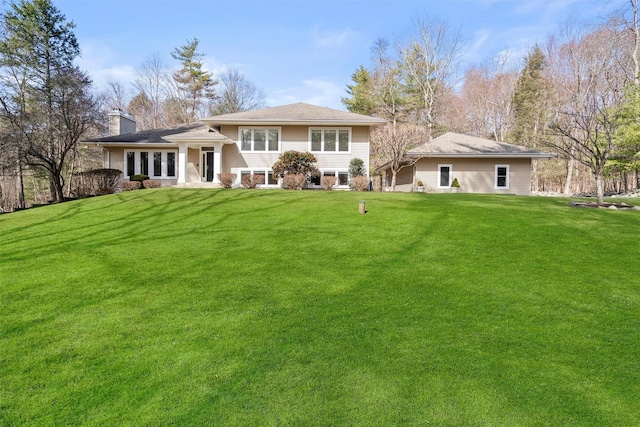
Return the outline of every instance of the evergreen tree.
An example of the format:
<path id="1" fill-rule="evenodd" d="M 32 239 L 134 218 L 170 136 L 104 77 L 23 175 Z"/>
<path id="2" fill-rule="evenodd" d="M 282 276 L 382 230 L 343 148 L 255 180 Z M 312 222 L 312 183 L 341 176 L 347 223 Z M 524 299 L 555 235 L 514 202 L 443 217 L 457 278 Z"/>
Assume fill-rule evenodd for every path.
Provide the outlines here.
<path id="1" fill-rule="evenodd" d="M 341 98 L 342 104 L 346 107 L 348 111 L 359 114 L 371 115 L 375 112 L 376 104 L 373 98 L 372 78 L 370 72 L 362 64 L 352 75 L 353 85 L 347 85 L 347 92 L 351 97 L 349 98 L 345 97 Z"/>
<path id="2" fill-rule="evenodd" d="M 7 130 L 17 137 L 8 139 L 24 164 L 46 169 L 49 175 L 51 200 L 62 201 L 64 184 L 63 173 L 67 161 L 74 153 L 78 141 L 85 131 L 95 123 L 96 102 L 89 93 L 91 82 L 87 75 L 73 66 L 73 60 L 79 55 L 80 51 L 73 29 L 73 22 L 67 22 L 64 15 L 48 0 L 21 1 L 12 3 L 2 17 L 4 32 L 0 40 L 0 62 L 3 91 L 0 96 L 1 115 Z"/>
<path id="3" fill-rule="evenodd" d="M 171 52 L 171 56 L 182 64 L 182 68 L 174 73 L 173 77 L 179 93 L 173 100 L 178 99 L 184 105 L 182 122 L 186 122 L 197 121 L 200 112 L 204 106 L 206 100 L 215 98 L 214 90 L 217 83 L 209 72 L 203 70 L 203 65 L 201 59 L 205 56 L 197 51 L 199 40 L 195 38 L 187 42 L 187 44 L 175 49 Z"/>

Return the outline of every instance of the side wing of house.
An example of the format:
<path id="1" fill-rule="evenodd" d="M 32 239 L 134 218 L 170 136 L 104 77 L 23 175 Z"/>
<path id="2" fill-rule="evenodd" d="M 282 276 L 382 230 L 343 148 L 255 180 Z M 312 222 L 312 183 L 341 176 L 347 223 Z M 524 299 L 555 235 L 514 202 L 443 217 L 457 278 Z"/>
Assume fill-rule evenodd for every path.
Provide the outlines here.
<path id="1" fill-rule="evenodd" d="M 531 169 L 531 158 L 448 158 L 422 158 L 414 166 L 416 183 L 421 180 L 427 191 L 442 192 L 451 192 L 451 184 L 456 177 L 460 185 L 460 192 L 476 193 L 530 195 Z"/>

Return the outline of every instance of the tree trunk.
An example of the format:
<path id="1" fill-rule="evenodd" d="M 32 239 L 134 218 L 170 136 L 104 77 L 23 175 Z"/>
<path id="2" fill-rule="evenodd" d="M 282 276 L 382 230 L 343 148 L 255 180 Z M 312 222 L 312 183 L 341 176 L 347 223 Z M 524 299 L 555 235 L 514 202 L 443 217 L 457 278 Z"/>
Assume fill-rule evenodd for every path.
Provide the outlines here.
<path id="1" fill-rule="evenodd" d="M 574 163 L 573 159 L 569 159 L 568 161 L 567 168 L 567 172 L 565 184 L 563 192 L 564 195 L 570 195 L 571 193 L 572 179 L 573 175 Z"/>
<path id="2" fill-rule="evenodd" d="M 598 172 L 595 176 L 596 185 L 597 201 L 598 204 L 603 204 L 604 202 L 603 180 L 602 174 Z"/>
<path id="3" fill-rule="evenodd" d="M 396 182 L 397 171 L 392 169 L 391 172 L 392 172 L 391 189 L 392 192 L 395 192 Z"/>

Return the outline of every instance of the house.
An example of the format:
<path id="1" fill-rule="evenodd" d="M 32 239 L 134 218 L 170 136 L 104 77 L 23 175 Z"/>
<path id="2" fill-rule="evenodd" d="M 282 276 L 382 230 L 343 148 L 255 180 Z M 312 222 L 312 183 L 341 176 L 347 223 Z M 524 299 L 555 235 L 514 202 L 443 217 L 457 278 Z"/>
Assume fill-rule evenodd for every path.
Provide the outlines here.
<path id="1" fill-rule="evenodd" d="M 400 170 L 396 179 L 396 191 L 413 191 L 417 189 L 419 180 L 423 183 L 426 192 L 450 192 L 453 179 L 457 178 L 462 192 L 531 195 L 531 167 L 533 159 L 552 158 L 554 154 L 519 146 L 456 133 L 448 132 L 441 136 L 418 146 L 407 153 L 407 158 L 416 163 Z M 387 185 L 390 185 L 390 174 L 387 174 Z"/>
<path id="2" fill-rule="evenodd" d="M 203 119 L 198 123 L 184 125 L 173 128 L 135 132 L 135 120 L 130 116 L 116 110 L 109 115 L 111 136 L 85 142 L 102 148 L 104 167 L 122 170 L 125 179 L 136 174 L 148 175 L 151 179 L 162 180 L 165 185 L 192 186 L 219 186 L 219 172 L 237 173 L 236 184 L 245 174 L 264 175 L 266 188 L 280 186 L 279 180 L 270 174 L 272 166 L 283 152 L 293 150 L 313 153 L 317 159 L 316 165 L 324 176 L 337 176 L 337 187 L 348 188 L 348 166 L 353 157 L 362 159 L 369 171 L 369 140 L 372 129 L 385 123 L 383 119 L 302 103 L 215 116 Z M 319 178 L 310 185 L 319 187 Z"/>

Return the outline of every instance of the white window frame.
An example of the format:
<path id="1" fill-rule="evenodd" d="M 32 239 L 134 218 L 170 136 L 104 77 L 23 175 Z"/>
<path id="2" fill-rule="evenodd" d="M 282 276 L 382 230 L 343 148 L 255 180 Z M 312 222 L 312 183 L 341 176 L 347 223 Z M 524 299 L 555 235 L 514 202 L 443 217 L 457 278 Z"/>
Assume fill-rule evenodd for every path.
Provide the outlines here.
<path id="1" fill-rule="evenodd" d="M 236 183 L 237 185 L 241 185 L 243 173 L 248 173 L 253 176 L 256 172 L 265 173 L 265 184 L 260 184 L 260 188 L 261 187 L 275 188 L 280 186 L 280 178 L 278 177 L 275 184 L 268 184 L 268 175 L 272 174 L 272 169 L 256 168 L 243 168 L 237 170 L 237 174 Z"/>
<path id="2" fill-rule="evenodd" d="M 437 184 L 438 184 L 437 188 L 441 189 L 445 188 L 449 188 L 451 187 L 453 172 L 452 164 L 438 164 L 437 175 Z M 445 186 L 441 185 L 441 172 L 444 167 L 450 168 L 449 169 L 449 180 L 448 185 Z"/>
<path id="3" fill-rule="evenodd" d="M 352 127 L 313 127 L 309 128 L 308 141 L 308 151 L 312 153 L 339 154 L 351 154 L 352 148 Z M 336 151 L 325 151 L 325 131 L 336 131 Z M 339 135 L 340 131 L 348 131 L 348 151 L 339 151 Z M 321 141 L 321 150 L 313 150 L 312 145 L 312 135 L 313 131 L 318 131 L 322 132 Z"/>
<path id="4" fill-rule="evenodd" d="M 347 169 L 339 168 L 328 168 L 320 170 L 321 174 L 319 178 L 320 182 L 323 176 L 334 176 L 336 179 L 336 183 L 333 188 L 349 188 L 349 183 L 350 181 Z M 343 185 L 339 185 L 339 174 L 347 174 L 347 184 Z M 321 183 L 319 184 L 310 184 L 311 188 L 320 188 L 322 187 Z M 333 174 L 326 174 L 329 172 L 333 172 Z"/>
<path id="5" fill-rule="evenodd" d="M 510 165 L 508 164 L 496 164 L 495 167 L 494 189 L 498 189 L 502 190 L 509 189 L 510 181 L 509 177 L 510 173 Z M 499 180 L 498 169 L 501 168 L 506 168 L 505 185 L 503 186 L 499 186 Z"/>
<path id="6" fill-rule="evenodd" d="M 125 149 L 124 154 L 124 169 L 123 174 L 125 178 L 130 178 L 131 175 L 128 174 L 128 153 L 134 153 L 134 175 L 141 174 L 142 167 L 141 160 L 141 152 L 148 152 L 148 157 L 147 161 L 149 174 L 148 175 L 150 179 L 177 179 L 177 158 L 178 160 L 177 150 L 158 149 L 150 148 L 148 149 Z M 154 175 L 154 153 L 159 152 L 161 153 L 161 175 Z M 174 153 L 174 167 L 175 175 L 171 176 L 168 175 L 168 153 Z"/>
<path id="7" fill-rule="evenodd" d="M 282 132 L 281 127 L 271 126 L 256 126 L 258 127 L 250 126 L 240 126 L 238 129 L 238 147 L 240 152 L 247 153 L 280 153 L 282 145 Z M 255 131 L 266 131 L 267 135 L 267 139 L 265 141 L 265 150 L 255 150 L 255 140 L 254 135 Z M 269 130 L 278 130 L 278 146 L 277 150 L 269 150 L 269 141 L 268 136 Z M 249 150 L 243 149 L 243 142 L 242 138 L 243 130 L 251 130 L 251 149 Z"/>

